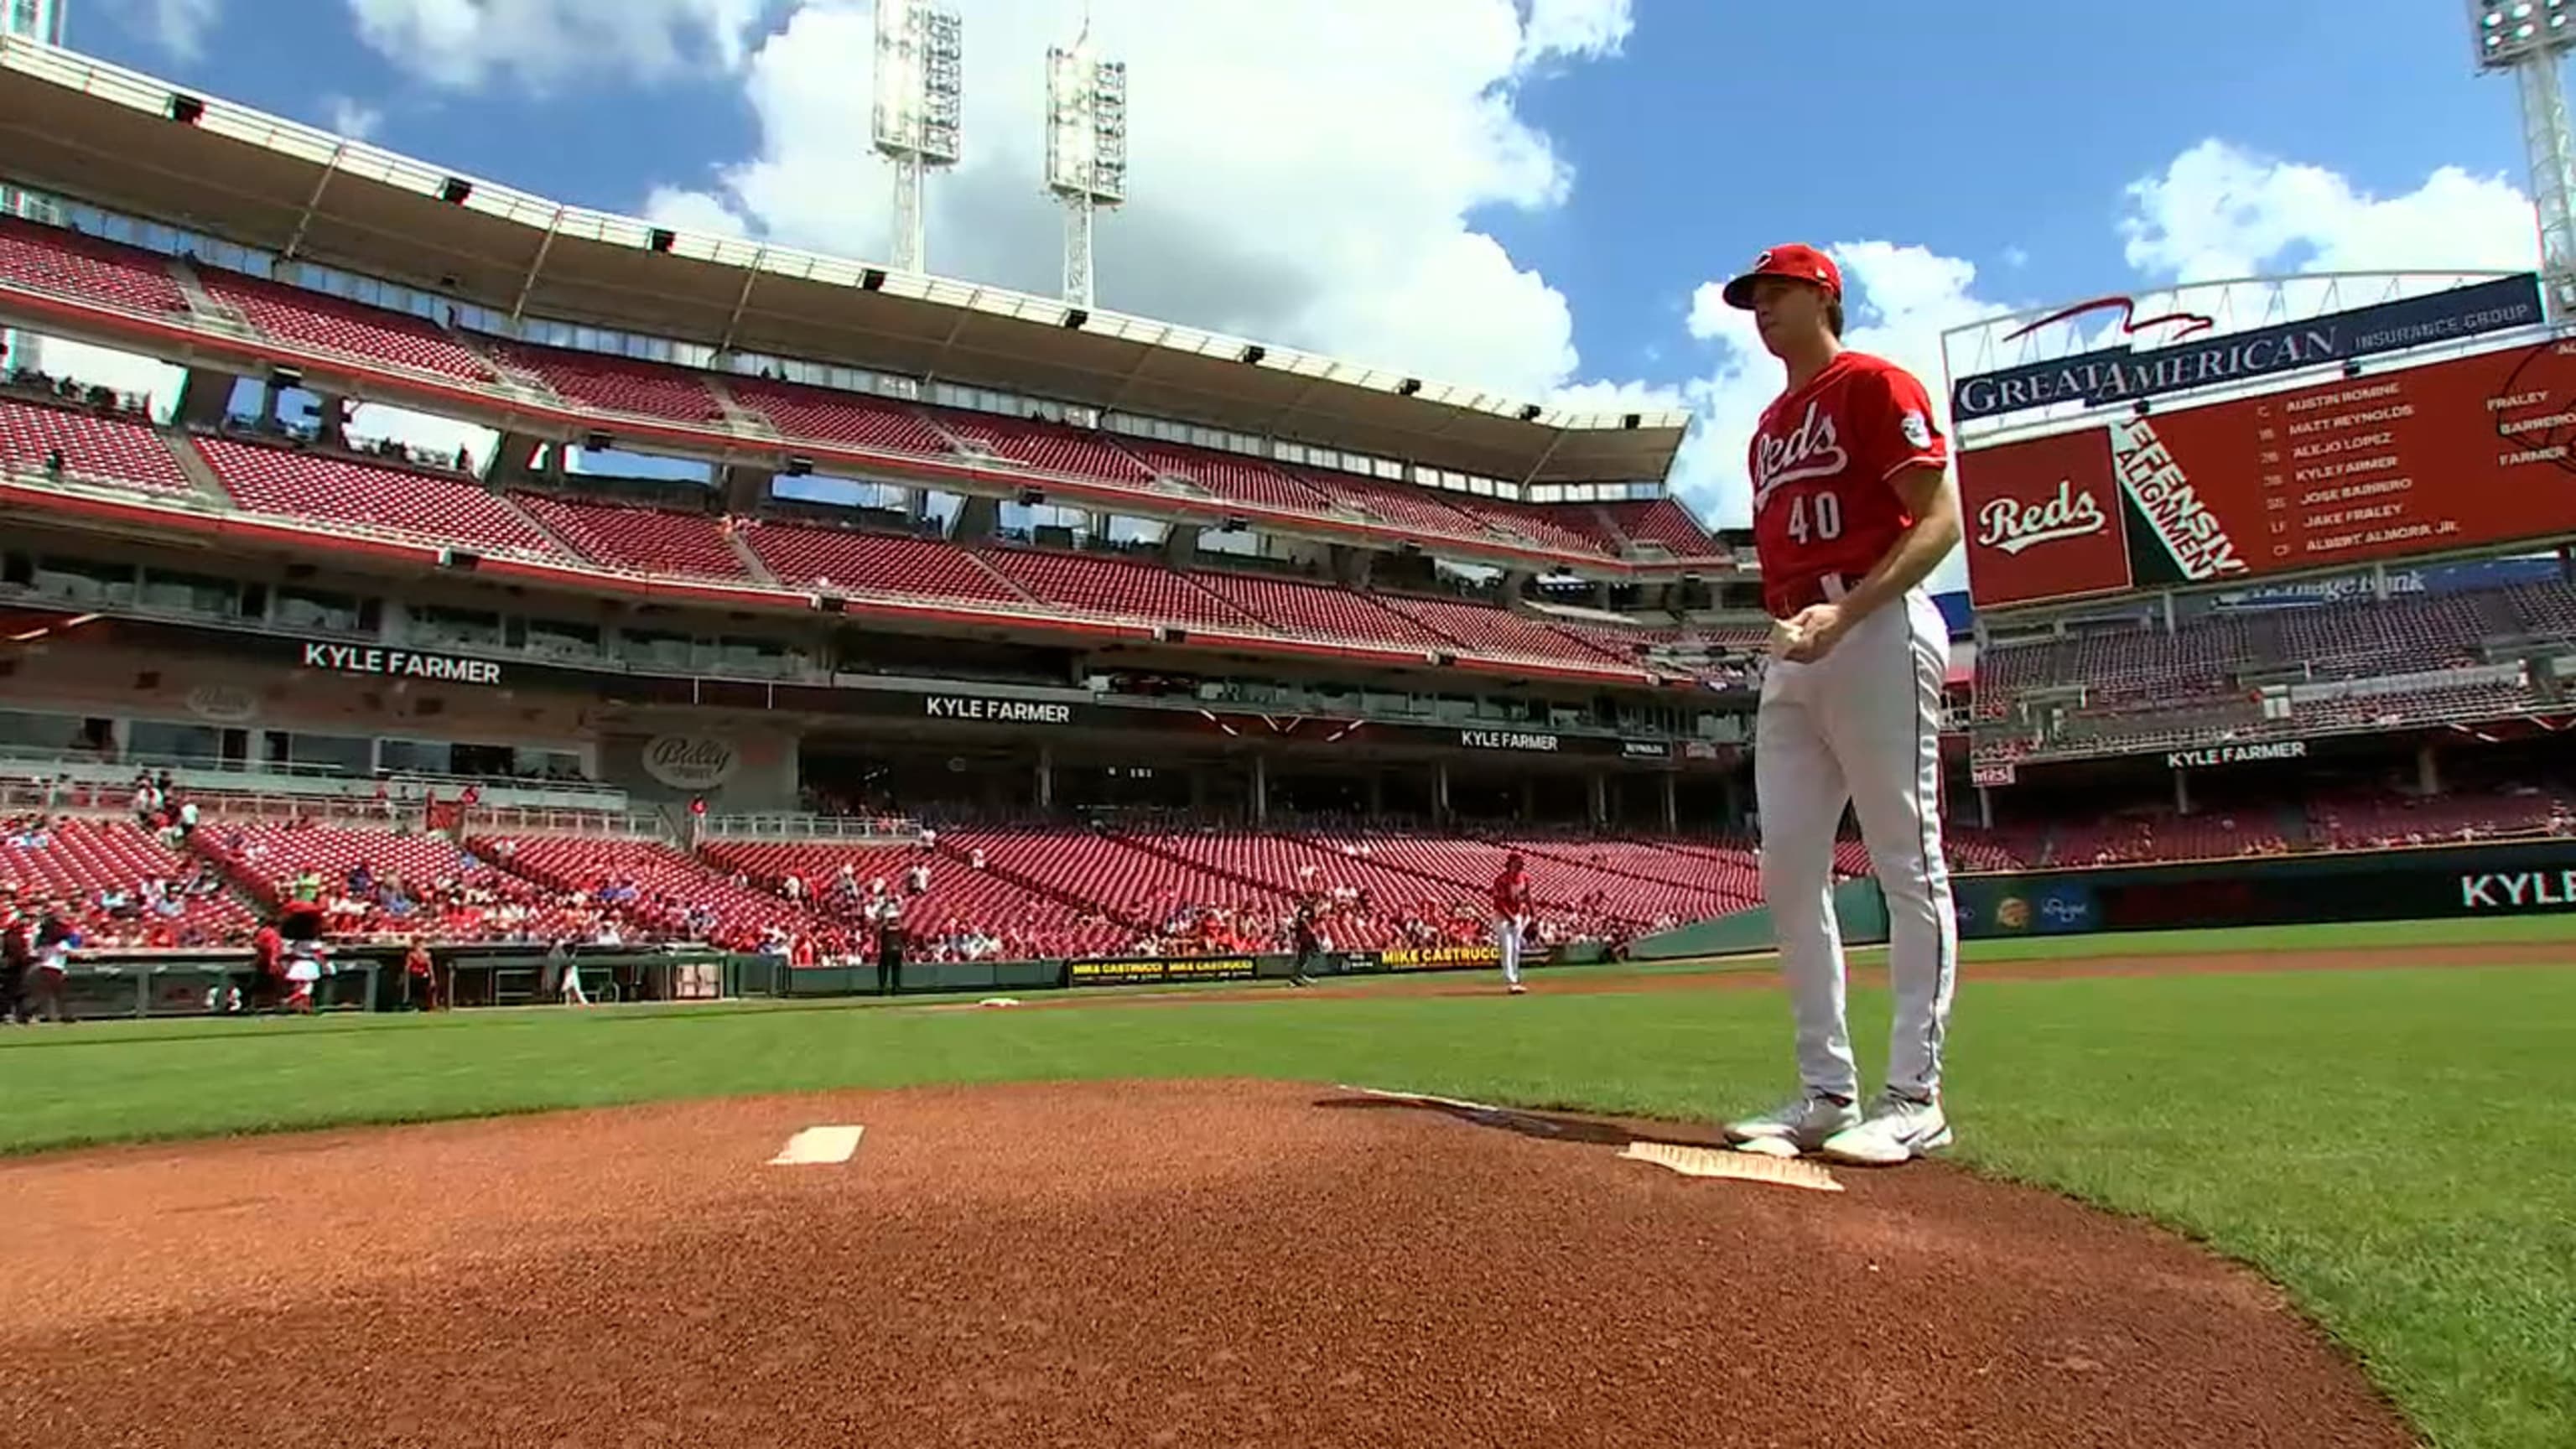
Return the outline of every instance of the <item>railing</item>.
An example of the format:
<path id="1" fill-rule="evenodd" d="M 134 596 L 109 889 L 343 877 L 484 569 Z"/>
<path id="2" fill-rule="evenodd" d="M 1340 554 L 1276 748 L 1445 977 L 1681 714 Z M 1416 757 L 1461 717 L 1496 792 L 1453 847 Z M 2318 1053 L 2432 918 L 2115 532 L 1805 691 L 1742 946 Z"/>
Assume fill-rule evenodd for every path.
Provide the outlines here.
<path id="1" fill-rule="evenodd" d="M 899 817 L 842 816 L 796 813 L 709 816 L 702 821 L 697 832 L 699 839 L 807 841 L 837 841 L 851 843 L 908 843 L 919 840 L 921 828 L 917 821 Z"/>
<path id="2" fill-rule="evenodd" d="M 88 790 L 101 805 L 122 804 L 138 771 L 169 772 L 174 785 L 195 796 L 268 797 L 301 801 L 309 811 L 316 801 L 341 800 L 415 808 L 433 792 L 450 801 L 470 787 L 479 791 L 488 808 L 520 808 L 595 815 L 627 812 L 630 798 L 623 788 L 580 782 L 535 781 L 401 771 L 383 777 L 350 775 L 327 766 L 229 761 L 145 754 L 124 755 L 113 761 L 0 745 L 0 775 L 12 775 L 40 790 L 48 780 Z M 383 802 L 375 794 L 381 784 L 386 791 Z"/>

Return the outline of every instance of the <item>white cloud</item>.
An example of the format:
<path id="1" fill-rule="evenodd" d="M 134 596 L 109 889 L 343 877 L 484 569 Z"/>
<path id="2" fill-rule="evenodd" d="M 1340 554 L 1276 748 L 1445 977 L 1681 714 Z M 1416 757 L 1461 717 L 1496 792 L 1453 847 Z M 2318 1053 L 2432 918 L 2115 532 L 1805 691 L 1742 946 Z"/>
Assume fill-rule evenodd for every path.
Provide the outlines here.
<path id="1" fill-rule="evenodd" d="M 2501 177 L 2480 177 L 2446 165 L 2406 195 L 2378 198 L 2323 167 L 2276 160 L 2213 138 L 2179 154 L 2161 174 L 2129 185 L 2121 228 L 2128 263 L 2150 277 L 2188 283 L 2286 271 L 2372 271 L 2419 269 L 2518 269 L 2538 266 L 2538 242 L 2531 204 L 2519 189 Z"/>
<path id="2" fill-rule="evenodd" d="M 1552 57 L 1589 58 L 1617 54 L 1634 28 L 1629 0 L 1529 0 L 1519 60 L 1525 66 L 1543 63 Z"/>
<path id="3" fill-rule="evenodd" d="M 369 140 L 380 128 L 384 118 L 381 110 L 364 104 L 346 95 L 332 94 L 324 98 L 323 105 L 326 128 L 344 138 L 360 141 Z"/>
<path id="4" fill-rule="evenodd" d="M 192 61 L 201 57 L 205 35 L 215 26 L 221 0 L 112 0 L 112 9 L 122 24 L 141 33 L 154 44 L 177 59 Z"/>
<path id="5" fill-rule="evenodd" d="M 437 85 L 472 90 L 499 76 L 541 89 L 582 73 L 651 83 L 707 65 L 727 72 L 739 67 L 768 0 L 347 0 L 360 39 L 392 62 Z M 212 0 L 162 0 L 166 3 L 212 4 Z"/>
<path id="6" fill-rule="evenodd" d="M 1541 399 L 1577 372 L 1566 298 L 1466 220 L 1479 207 L 1558 208 L 1571 194 L 1571 170 L 1514 109 L 1516 86 L 1536 70 L 1612 55 L 1631 27 L 1628 0 L 1194 0 L 1093 0 L 1089 30 L 1098 53 L 1129 64 L 1131 202 L 1098 224 L 1098 298 L 1101 306 L 1308 347 L 1387 368 Z M 872 118 L 873 12 L 865 0 L 804 0 L 748 61 L 746 86 L 762 135 L 758 152 L 698 185 L 657 189 L 647 213 L 663 224 L 758 234 L 836 254 L 889 255 L 890 176 L 864 149 Z M 1052 295 L 1059 283 L 1060 222 L 1042 187 L 1043 48 L 1072 39 L 1082 12 L 1066 0 L 969 0 L 964 6 L 964 162 L 929 183 L 929 266 L 938 272 Z"/>

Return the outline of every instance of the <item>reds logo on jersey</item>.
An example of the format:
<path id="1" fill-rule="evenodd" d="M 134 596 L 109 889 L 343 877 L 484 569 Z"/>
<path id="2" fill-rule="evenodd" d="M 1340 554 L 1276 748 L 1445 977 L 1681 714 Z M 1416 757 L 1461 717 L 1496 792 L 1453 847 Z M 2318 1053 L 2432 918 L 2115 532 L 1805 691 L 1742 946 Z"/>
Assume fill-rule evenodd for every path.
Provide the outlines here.
<path id="1" fill-rule="evenodd" d="M 1752 506 L 1757 516 L 1776 489 L 1791 483 L 1839 475 L 1848 467 L 1849 459 L 1840 442 L 1833 418 L 1823 412 L 1820 399 L 1810 401 L 1799 424 L 1785 436 L 1775 437 L 1766 431 L 1757 437 L 1754 486 Z"/>

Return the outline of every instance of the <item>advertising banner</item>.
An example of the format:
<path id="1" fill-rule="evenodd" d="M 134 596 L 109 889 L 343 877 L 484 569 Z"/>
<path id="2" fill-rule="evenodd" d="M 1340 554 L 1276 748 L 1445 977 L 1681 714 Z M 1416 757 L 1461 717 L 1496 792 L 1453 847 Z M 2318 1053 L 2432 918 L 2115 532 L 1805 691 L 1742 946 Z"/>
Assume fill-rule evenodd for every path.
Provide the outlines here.
<path id="1" fill-rule="evenodd" d="M 1241 981 L 1255 978 L 1257 961 L 1248 955 L 1195 958 L 1081 959 L 1067 962 L 1065 981 L 1071 987 L 1150 984 L 1192 981 Z"/>
<path id="2" fill-rule="evenodd" d="M 2576 534 L 2576 342 L 2557 341 L 2166 414 L 2120 417 L 2103 426 L 1967 452 L 1959 463 L 1973 601 L 1981 608 L 2145 587 L 2215 582 Z"/>
<path id="3" fill-rule="evenodd" d="M 2206 336 L 2212 318 L 2173 313 L 2151 319 L 2196 335 L 2152 350 L 2120 346 L 1963 377 L 1953 387 L 1953 421 L 1969 421 L 2070 403 L 2100 406 L 2261 377 L 2538 324 L 2542 319 L 2537 277 L 2525 274 L 2248 331 Z M 2119 309 L 2132 332 L 2148 327 L 2125 298 L 2101 298 L 2043 320 L 2024 332 L 2101 311 Z"/>
<path id="4" fill-rule="evenodd" d="M 1981 938 L 2088 931 L 2140 931 L 2576 912 L 2576 840 L 2392 850 L 2055 872 L 1955 876 L 1956 911 L 1961 935 Z"/>
<path id="5" fill-rule="evenodd" d="M 1377 953 L 1381 968 L 1391 972 L 1491 968 L 1499 968 L 1501 960 L 1499 947 L 1489 942 L 1470 944 L 1388 948 Z M 1529 952 L 1526 957 L 1534 957 L 1539 953 Z"/>

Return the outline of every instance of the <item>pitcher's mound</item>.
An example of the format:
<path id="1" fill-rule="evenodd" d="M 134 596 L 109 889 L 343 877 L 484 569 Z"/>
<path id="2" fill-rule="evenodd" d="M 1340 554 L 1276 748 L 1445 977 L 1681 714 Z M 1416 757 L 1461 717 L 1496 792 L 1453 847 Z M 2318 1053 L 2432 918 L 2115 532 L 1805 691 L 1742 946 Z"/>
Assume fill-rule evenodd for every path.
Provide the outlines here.
<path id="1" fill-rule="evenodd" d="M 2167 1235 L 1939 1166 L 1836 1174 L 1838 1193 L 1671 1171 L 1710 1135 L 1270 1084 L 1166 1083 L 940 1089 L 675 1105 L 373 1132 L 76 1154 L 0 1165 L 0 1302 L 9 1443 L 349 1447 L 353 1445 L 1135 1446 L 1884 1445 L 1897 1449 L 2182 1445 L 2395 1449 L 2413 1439 L 2355 1372 L 2261 1283 Z M 849 1153 L 784 1153 L 792 1135 L 828 1124 Z"/>

